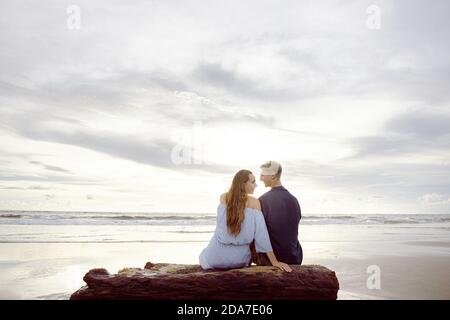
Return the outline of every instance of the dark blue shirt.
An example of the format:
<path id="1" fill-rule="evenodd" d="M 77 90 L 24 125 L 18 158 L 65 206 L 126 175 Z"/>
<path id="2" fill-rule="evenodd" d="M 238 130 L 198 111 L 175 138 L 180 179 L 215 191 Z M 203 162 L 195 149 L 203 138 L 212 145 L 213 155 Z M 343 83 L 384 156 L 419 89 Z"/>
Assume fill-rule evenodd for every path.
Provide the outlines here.
<path id="1" fill-rule="evenodd" d="M 301 210 L 298 200 L 286 189 L 282 186 L 273 188 L 264 194 L 259 198 L 273 249 L 274 254 L 279 261 L 290 264 L 301 264 L 303 257 L 302 248 L 298 240 L 298 229 L 301 217 Z"/>

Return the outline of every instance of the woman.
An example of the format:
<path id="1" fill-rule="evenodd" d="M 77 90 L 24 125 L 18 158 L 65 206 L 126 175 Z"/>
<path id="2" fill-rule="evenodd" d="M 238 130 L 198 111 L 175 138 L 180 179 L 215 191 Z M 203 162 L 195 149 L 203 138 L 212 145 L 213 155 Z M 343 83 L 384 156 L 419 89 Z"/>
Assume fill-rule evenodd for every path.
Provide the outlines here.
<path id="1" fill-rule="evenodd" d="M 256 187 L 255 178 L 250 170 L 240 170 L 234 177 L 229 191 L 220 197 L 220 203 L 218 207 L 216 228 L 213 236 L 208 245 L 201 253 L 199 258 L 202 269 L 222 269 L 239 268 L 249 266 L 251 259 L 250 245 L 254 240 L 256 251 L 266 253 L 272 265 L 286 271 L 291 272 L 291 268 L 286 264 L 278 261 L 273 252 L 264 218 L 261 211 L 259 200 L 247 194 L 252 194 Z"/>

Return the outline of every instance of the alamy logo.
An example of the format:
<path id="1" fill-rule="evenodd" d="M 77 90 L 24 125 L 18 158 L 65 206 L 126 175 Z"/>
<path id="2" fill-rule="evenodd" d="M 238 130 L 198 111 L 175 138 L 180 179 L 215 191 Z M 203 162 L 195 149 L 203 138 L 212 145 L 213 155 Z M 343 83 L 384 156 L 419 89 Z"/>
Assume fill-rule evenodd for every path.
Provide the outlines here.
<path id="1" fill-rule="evenodd" d="M 66 25 L 69 30 L 80 29 L 81 27 L 81 9 L 79 6 L 75 5 L 71 5 L 67 7 L 66 12 L 69 16 L 68 16 Z"/>
<path id="2" fill-rule="evenodd" d="M 171 161 L 176 165 L 207 164 L 204 154 L 205 150 L 205 146 L 203 132 L 202 122 L 198 121 L 194 123 L 194 127 L 190 130 L 186 130 L 178 131 L 176 134 L 175 140 L 179 142 L 172 148 L 171 153 Z"/>
<path id="3" fill-rule="evenodd" d="M 377 290 L 381 289 L 381 270 L 379 266 L 375 265 L 370 265 L 369 267 L 368 265 L 366 272 L 371 275 L 367 278 L 366 285 L 368 289 L 372 290 L 376 289 Z"/>
<path id="4" fill-rule="evenodd" d="M 368 29 L 374 30 L 378 30 L 381 29 L 381 10 L 379 6 L 375 5 L 371 5 L 366 9 L 366 13 L 370 15 L 367 19 L 366 24 Z"/>

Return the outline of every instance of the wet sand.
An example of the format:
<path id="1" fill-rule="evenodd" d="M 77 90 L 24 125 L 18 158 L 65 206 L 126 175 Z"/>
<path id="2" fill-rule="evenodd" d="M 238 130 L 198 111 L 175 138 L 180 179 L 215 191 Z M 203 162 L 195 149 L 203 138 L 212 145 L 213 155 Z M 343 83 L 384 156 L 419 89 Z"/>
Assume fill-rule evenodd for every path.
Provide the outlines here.
<path id="1" fill-rule="evenodd" d="M 198 264 L 197 256 L 207 243 L 205 242 L 138 243 L 0 243 L 0 299 L 68 299 L 72 293 L 85 284 L 82 279 L 84 275 L 89 269 L 101 267 L 114 273 L 124 267 L 143 267 L 147 261 L 158 262 Z M 405 241 L 397 243 L 366 241 L 356 241 L 334 242 L 330 241 L 316 242 L 306 241 L 302 243 L 305 253 L 304 264 L 321 264 L 335 271 L 340 283 L 339 299 L 450 299 L 450 266 L 449 241 Z M 380 271 L 380 289 L 368 289 L 366 280 L 372 275 L 367 272 L 367 267 L 377 265 Z M 377 244 L 379 249 L 373 250 Z"/>

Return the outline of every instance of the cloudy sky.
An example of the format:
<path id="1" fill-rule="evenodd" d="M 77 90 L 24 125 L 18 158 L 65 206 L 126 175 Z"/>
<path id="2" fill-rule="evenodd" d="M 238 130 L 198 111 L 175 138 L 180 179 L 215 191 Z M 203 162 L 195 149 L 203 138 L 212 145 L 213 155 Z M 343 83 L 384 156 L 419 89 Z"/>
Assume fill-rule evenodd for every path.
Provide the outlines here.
<path id="1" fill-rule="evenodd" d="M 284 169 L 283 183 L 299 200 L 304 213 L 450 213 L 450 40 L 449 1 L 398 0 L 394 1 L 231 1 L 30 1 L 2 0 L 0 6 L 0 210 L 44 210 L 162 212 L 215 212 L 219 195 L 228 188 L 233 175 L 238 169 L 247 168 L 259 176 L 258 165 L 269 159 L 281 161 Z M 260 182 L 255 195 L 267 191 Z"/>

